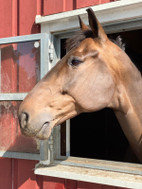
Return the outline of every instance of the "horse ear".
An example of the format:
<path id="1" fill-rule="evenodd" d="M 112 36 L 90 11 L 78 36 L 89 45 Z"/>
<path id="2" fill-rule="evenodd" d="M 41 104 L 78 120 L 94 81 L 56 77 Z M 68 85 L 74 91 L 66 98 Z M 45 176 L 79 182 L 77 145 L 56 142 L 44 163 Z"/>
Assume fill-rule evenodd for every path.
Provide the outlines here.
<path id="1" fill-rule="evenodd" d="M 95 37 L 99 37 L 101 39 L 107 39 L 107 36 L 102 26 L 96 17 L 93 10 L 90 8 L 89 8 L 85 11 L 87 11 L 88 15 L 89 24 L 92 31 L 95 36 Z"/>
<path id="2" fill-rule="evenodd" d="M 87 25 L 86 26 L 79 15 L 78 17 L 81 30 L 88 30 L 89 28 Z"/>

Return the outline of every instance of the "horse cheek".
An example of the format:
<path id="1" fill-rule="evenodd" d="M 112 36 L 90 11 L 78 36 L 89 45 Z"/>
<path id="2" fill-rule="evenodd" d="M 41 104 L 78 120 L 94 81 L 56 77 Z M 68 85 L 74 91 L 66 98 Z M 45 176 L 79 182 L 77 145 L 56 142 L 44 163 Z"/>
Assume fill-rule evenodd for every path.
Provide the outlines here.
<path id="1" fill-rule="evenodd" d="M 91 88 L 92 97 L 91 101 L 95 111 L 102 109 L 108 106 L 113 96 L 114 92 L 114 83 L 112 78 L 110 74 L 108 73 L 101 73 L 103 74 L 99 74 L 95 79 L 92 89 Z"/>

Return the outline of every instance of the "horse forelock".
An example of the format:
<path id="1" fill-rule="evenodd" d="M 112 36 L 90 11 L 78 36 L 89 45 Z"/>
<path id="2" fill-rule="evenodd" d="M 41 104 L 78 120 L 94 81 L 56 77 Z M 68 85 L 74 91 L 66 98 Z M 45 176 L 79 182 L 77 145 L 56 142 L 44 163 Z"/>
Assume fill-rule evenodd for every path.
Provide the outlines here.
<path id="1" fill-rule="evenodd" d="M 79 46 L 81 42 L 87 38 L 92 38 L 93 40 L 95 36 L 94 35 L 92 31 L 90 30 L 84 30 L 86 31 L 80 30 L 82 31 L 77 31 L 74 36 L 66 40 L 66 48 L 68 51 L 74 48 Z"/>
<path id="2" fill-rule="evenodd" d="M 92 31 L 90 30 L 79 30 L 81 31 L 77 31 L 74 36 L 66 40 L 66 44 L 65 47 L 67 51 L 68 51 L 74 48 L 79 46 L 81 42 L 87 38 L 89 38 L 96 39 Z M 125 45 L 122 40 L 121 36 L 117 36 L 116 39 L 110 37 L 110 40 L 118 46 L 123 50 L 125 51 Z"/>

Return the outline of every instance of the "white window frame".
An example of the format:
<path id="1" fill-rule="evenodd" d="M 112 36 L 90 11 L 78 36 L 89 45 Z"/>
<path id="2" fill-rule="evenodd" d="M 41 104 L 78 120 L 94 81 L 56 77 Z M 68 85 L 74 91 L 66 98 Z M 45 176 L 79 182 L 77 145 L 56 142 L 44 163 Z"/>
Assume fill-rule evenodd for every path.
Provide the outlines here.
<path id="1" fill-rule="evenodd" d="M 41 34 L 36 34 L 20 36 L 15 37 L 1 38 L 0 41 L 0 45 L 16 43 L 27 42 L 36 41 L 40 41 L 40 80 L 45 74 L 49 70 L 48 63 L 49 62 L 48 49 L 49 37 L 47 33 L 39 33 Z M 48 146 L 49 146 L 49 142 L 45 141 L 40 141 L 40 150 L 39 154 L 34 153 L 18 152 L 4 151 L 0 151 L 0 157 L 15 158 L 20 159 L 39 160 L 49 160 L 50 162 L 50 154 Z M 26 93 L 0 93 L 0 101 L 22 101 L 25 97 L 28 94 Z M 1 50 L 0 52 L 0 59 L 1 57 Z M 1 61 L 1 58 L 0 60 Z M 0 64 L 1 66 L 1 63 Z"/>
<path id="2" fill-rule="evenodd" d="M 35 174 L 50 176 L 69 179 L 109 185 L 121 187 L 138 188 L 142 188 L 142 165 L 140 164 L 121 163 L 117 162 L 98 160 L 91 160 L 84 158 L 76 158 L 70 157 L 63 161 L 61 160 L 60 153 L 59 140 L 60 142 L 60 127 L 56 127 L 54 131 L 50 140 L 50 158 L 51 162 L 40 162 L 46 165 L 49 167 L 40 168 L 40 163 L 35 170 Z M 95 12 L 97 17 L 102 24 L 104 28 L 107 33 L 113 33 L 117 32 L 134 30 L 138 29 L 142 29 L 142 0 L 122 0 L 114 2 L 108 3 L 91 7 Z M 84 22 L 88 24 L 86 8 L 75 10 L 56 14 L 47 16 L 43 16 L 37 15 L 35 21 L 37 24 L 41 24 L 41 32 L 46 32 L 49 36 L 49 66 L 51 69 L 60 58 L 60 39 L 65 37 L 70 36 L 71 33 L 79 28 L 78 20 L 77 15 L 80 15 Z M 57 166 L 49 166 L 51 163 Z M 52 153 L 55 151 L 54 155 Z M 59 158 L 60 160 L 56 160 Z"/>

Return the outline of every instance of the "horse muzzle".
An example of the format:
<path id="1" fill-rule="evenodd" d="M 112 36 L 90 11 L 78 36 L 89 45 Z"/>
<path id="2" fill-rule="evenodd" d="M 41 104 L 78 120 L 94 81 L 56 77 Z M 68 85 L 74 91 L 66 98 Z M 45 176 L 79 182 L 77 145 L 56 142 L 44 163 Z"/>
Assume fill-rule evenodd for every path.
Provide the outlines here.
<path id="1" fill-rule="evenodd" d="M 30 118 L 29 114 L 25 112 L 21 112 L 23 113 L 19 113 L 19 121 L 22 134 L 23 134 L 30 137 L 35 137 L 42 140 L 48 139 L 51 134 L 52 130 L 52 127 L 51 124 L 52 126 L 51 122 L 53 122 L 48 120 L 50 120 L 48 115 L 43 115 L 45 114 L 37 116 L 36 115 L 36 119 L 35 120 Z"/>

